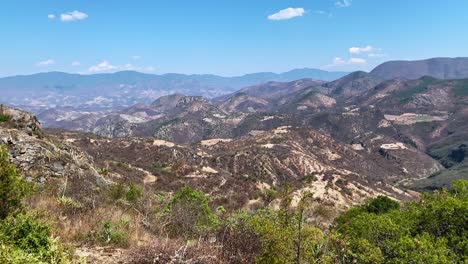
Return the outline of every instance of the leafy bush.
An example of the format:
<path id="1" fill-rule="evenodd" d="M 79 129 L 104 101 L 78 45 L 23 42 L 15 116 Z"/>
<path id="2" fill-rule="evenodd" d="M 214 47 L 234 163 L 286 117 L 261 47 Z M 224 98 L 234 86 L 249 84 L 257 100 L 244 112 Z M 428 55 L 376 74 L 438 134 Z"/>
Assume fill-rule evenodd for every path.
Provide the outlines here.
<path id="1" fill-rule="evenodd" d="M 165 216 L 168 222 L 169 232 L 174 236 L 181 236 L 186 238 L 190 238 L 201 235 L 206 232 L 216 227 L 218 220 L 216 216 L 208 205 L 209 199 L 206 195 L 189 187 L 186 187 L 177 192 L 167 206 Z"/>
<path id="2" fill-rule="evenodd" d="M 106 176 L 109 174 L 109 170 L 106 168 L 103 168 L 99 169 L 98 173 L 101 175 Z"/>
<path id="3" fill-rule="evenodd" d="M 142 197 L 143 193 L 143 192 L 142 188 L 138 186 L 133 183 L 131 183 L 125 195 L 127 201 L 131 203 L 133 203 L 135 202 Z"/>
<path id="4" fill-rule="evenodd" d="M 114 185 L 110 188 L 109 193 L 110 197 L 116 202 L 127 204 L 133 204 L 139 200 L 143 195 L 143 189 L 133 183 L 131 183 L 127 188 L 123 182 L 120 182 L 115 185 Z"/>
<path id="5" fill-rule="evenodd" d="M 0 219 L 4 219 L 8 215 L 11 213 L 16 213 L 22 209 L 22 200 L 26 197 L 32 194 L 33 189 L 31 184 L 26 182 L 19 176 L 15 167 L 7 161 L 8 155 L 7 150 L 5 146 L 0 146 Z"/>
<path id="6" fill-rule="evenodd" d="M 76 201 L 72 198 L 64 196 L 61 196 L 61 197 L 57 199 L 57 201 L 60 207 L 67 213 L 75 213 L 83 208 L 83 206 L 80 202 Z"/>
<path id="7" fill-rule="evenodd" d="M 4 114 L 0 114 L 0 123 L 4 123 L 9 121 L 9 116 Z"/>
<path id="8" fill-rule="evenodd" d="M 0 263 L 17 264 L 21 264 L 46 263 L 42 261 L 41 261 L 39 257 L 33 254 L 29 253 L 26 252 L 18 248 L 7 245 L 1 244 L 0 242 Z"/>
<path id="9" fill-rule="evenodd" d="M 370 262 L 379 263 L 464 263 L 468 261 L 468 181 L 460 180 L 453 183 L 453 190 L 450 192 L 446 190 L 437 191 L 432 194 L 424 194 L 419 202 L 408 203 L 403 209 L 398 209 L 397 204 L 387 198 L 380 197 L 370 201 L 365 205 L 353 208 L 338 218 L 336 222 L 336 230 L 348 243 L 350 252 L 347 256 L 357 263 L 366 263 L 365 258 L 369 256 L 369 252 L 381 252 L 382 261 L 376 261 L 380 258 L 377 254 Z"/>
<path id="10" fill-rule="evenodd" d="M 325 238 L 322 232 L 316 228 L 304 224 L 303 220 L 298 212 L 291 214 L 289 220 L 281 219 L 286 215 L 279 212 L 263 209 L 251 214 L 243 213 L 239 213 L 227 220 L 220 234 L 220 239 L 223 245 L 223 256 L 230 261 L 236 263 L 250 263 L 254 262 L 263 263 L 318 263 L 325 253 L 324 249 L 325 243 Z"/>
<path id="11" fill-rule="evenodd" d="M 0 259 L 8 260 L 8 262 L 0 262 L 1 263 L 70 263 L 70 255 L 60 244 L 57 240 L 52 237 L 51 228 L 47 225 L 37 219 L 34 215 L 19 214 L 15 216 L 10 216 L 0 222 L 0 245 L 6 250 L 0 254 Z"/>
<path id="12" fill-rule="evenodd" d="M 130 229 L 129 222 L 125 221 L 121 221 L 117 223 L 114 223 L 110 221 L 106 221 L 98 224 L 95 229 L 88 233 L 85 238 L 88 242 L 102 244 L 110 244 L 118 246 L 122 246 L 125 247 L 129 245 L 129 231 Z"/>

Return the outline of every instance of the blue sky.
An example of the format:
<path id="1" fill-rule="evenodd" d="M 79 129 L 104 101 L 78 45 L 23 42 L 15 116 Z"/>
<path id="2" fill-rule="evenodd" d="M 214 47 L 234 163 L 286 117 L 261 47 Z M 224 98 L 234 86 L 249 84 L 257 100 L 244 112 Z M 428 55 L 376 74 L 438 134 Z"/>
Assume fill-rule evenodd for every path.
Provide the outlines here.
<path id="1" fill-rule="evenodd" d="M 468 56 L 468 0 L 441 1 L 437 0 L 301 0 L 294 1 L 280 0 L 132 0 L 2 0 L 0 6 L 0 76 L 50 71 L 61 71 L 86 74 L 100 72 L 124 70 L 135 70 L 160 74 L 169 72 L 184 73 L 210 73 L 228 76 L 264 71 L 282 72 L 296 68 L 306 67 L 348 71 L 360 69 L 367 70 L 386 60 L 405 59 L 419 59 L 443 56 Z"/>

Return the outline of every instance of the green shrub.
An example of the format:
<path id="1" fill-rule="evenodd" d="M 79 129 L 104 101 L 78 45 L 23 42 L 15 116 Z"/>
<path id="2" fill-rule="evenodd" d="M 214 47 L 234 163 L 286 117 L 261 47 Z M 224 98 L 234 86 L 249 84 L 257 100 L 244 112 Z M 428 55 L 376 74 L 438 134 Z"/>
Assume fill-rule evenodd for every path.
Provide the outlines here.
<path id="1" fill-rule="evenodd" d="M 57 198 L 57 201 L 60 207 L 67 213 L 75 213 L 83 208 L 83 206 L 80 202 L 76 201 L 72 198 L 64 196 Z"/>
<path id="2" fill-rule="evenodd" d="M 4 123 L 9 121 L 9 116 L 4 114 L 0 114 L 0 123 Z"/>
<path id="3" fill-rule="evenodd" d="M 106 176 L 110 173 L 109 172 L 107 168 L 100 168 L 102 169 L 98 169 L 100 170 L 98 171 L 100 175 Z"/>
<path id="4" fill-rule="evenodd" d="M 369 252 L 381 252 L 385 263 L 464 263 L 468 261 L 468 182 L 464 180 L 457 180 L 453 184 L 452 192 L 446 190 L 436 191 L 432 194 L 423 194 L 420 201 L 408 203 L 402 208 L 389 199 L 381 197 L 372 200 L 364 205 L 353 208 L 338 218 L 336 222 L 336 231 L 343 236 L 347 243 L 352 261 L 359 263 L 374 262 L 378 263 L 377 254 L 373 260 L 365 260 L 364 256 L 369 256 Z"/>
<path id="5" fill-rule="evenodd" d="M 132 182 L 129 186 L 128 190 L 125 195 L 127 201 L 131 203 L 134 203 L 143 196 L 143 192 L 142 188 L 138 186 L 133 183 Z"/>
<path id="6" fill-rule="evenodd" d="M 135 203 L 141 198 L 143 197 L 143 189 L 139 186 L 135 185 L 137 184 L 131 183 L 127 188 L 123 182 L 120 182 L 110 187 L 109 194 L 112 199 L 116 202 L 120 204 L 131 205 Z"/>
<path id="7" fill-rule="evenodd" d="M 110 244 L 125 247 L 129 245 L 129 223 L 126 221 L 121 221 L 118 223 L 114 223 L 110 221 L 99 223 L 95 230 L 92 231 L 88 234 L 86 239 L 90 242 L 102 244 Z"/>
<path id="8" fill-rule="evenodd" d="M 29 253 L 26 252 L 18 248 L 7 245 L 1 244 L 0 242 L 0 263 L 17 264 L 40 264 L 44 263 L 45 264 L 46 262 L 41 261 L 41 259 L 37 256 L 33 254 Z"/>
<path id="9" fill-rule="evenodd" d="M 243 212 L 235 214 L 224 223 L 221 234 L 221 240 L 223 244 L 223 255 L 230 259 L 236 259 L 238 263 L 318 263 L 325 253 L 324 249 L 325 245 L 325 238 L 323 234 L 319 229 L 306 225 L 300 215 L 299 211 L 291 213 L 289 221 L 285 221 L 281 218 L 285 215 L 279 212 L 266 209 L 262 209 L 250 214 Z"/>
<path id="10" fill-rule="evenodd" d="M 186 238 L 191 238 L 202 234 L 216 227 L 218 220 L 216 216 L 212 211 L 208 204 L 210 199 L 204 194 L 189 187 L 186 187 L 177 192 L 167 206 L 166 212 L 164 217 L 166 218 L 169 224 L 169 232 L 174 236 L 182 236 Z"/>
<path id="11" fill-rule="evenodd" d="M 0 145 L 0 219 L 4 219 L 6 217 L 10 214 L 19 212 L 22 208 L 22 200 L 26 197 L 32 194 L 33 187 L 32 184 L 25 182 L 24 179 L 19 176 L 16 169 L 12 164 L 7 161 L 8 153 L 6 147 Z"/>
<path id="12" fill-rule="evenodd" d="M 7 252 L 0 253 L 0 258 L 11 259 L 12 264 L 17 261 L 21 264 L 20 260 L 25 260 L 21 263 L 70 263 L 70 255 L 57 240 L 52 237 L 51 228 L 47 225 L 37 219 L 34 215 L 19 214 L 15 216 L 10 216 L 0 222 L 0 244 Z M 41 260 L 37 262 L 26 262 L 32 260 Z M 8 262 L 0 262 L 1 263 L 10 263 Z"/>

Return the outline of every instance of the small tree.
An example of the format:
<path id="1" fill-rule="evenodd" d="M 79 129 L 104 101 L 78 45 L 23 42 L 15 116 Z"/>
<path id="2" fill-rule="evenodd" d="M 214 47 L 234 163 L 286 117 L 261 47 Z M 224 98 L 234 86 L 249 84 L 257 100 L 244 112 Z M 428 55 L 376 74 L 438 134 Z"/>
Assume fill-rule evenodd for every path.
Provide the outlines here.
<path id="1" fill-rule="evenodd" d="M 217 225 L 217 217 L 212 211 L 208 204 L 209 198 L 204 194 L 189 187 L 186 187 L 175 194 L 174 198 L 168 204 L 166 217 L 168 217 L 169 225 L 169 229 L 172 235 L 180 235 L 187 238 L 191 238 L 197 235 L 201 235 L 203 231 L 208 230 Z"/>
<path id="2" fill-rule="evenodd" d="M 32 185 L 24 181 L 24 179 L 19 176 L 15 167 L 7 160 L 8 154 L 6 147 L 2 146 L 0 148 L 0 219 L 4 219 L 11 213 L 15 213 L 22 209 L 22 201 L 25 197 L 29 196 L 32 192 Z"/>

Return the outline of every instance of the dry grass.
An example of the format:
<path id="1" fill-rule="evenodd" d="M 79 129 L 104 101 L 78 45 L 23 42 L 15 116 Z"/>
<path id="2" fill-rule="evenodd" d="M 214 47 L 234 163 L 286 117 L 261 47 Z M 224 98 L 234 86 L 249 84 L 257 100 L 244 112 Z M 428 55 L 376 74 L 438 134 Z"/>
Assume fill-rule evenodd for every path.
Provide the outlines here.
<path id="1" fill-rule="evenodd" d="M 54 225 L 57 237 L 58 235 L 63 242 L 73 244 L 87 243 L 86 239 L 86 235 L 90 233 L 95 232 L 97 228 L 105 222 L 118 223 L 124 221 L 129 223 L 128 234 L 128 244 L 132 246 L 143 246 L 148 244 L 148 242 L 154 240 L 154 237 L 143 224 L 145 217 L 132 208 L 126 209 L 116 205 L 105 205 L 92 209 L 85 209 L 69 210 L 61 205 L 56 197 L 48 195 L 40 195 L 29 200 L 29 207 L 44 213 L 44 217 Z"/>
<path id="2" fill-rule="evenodd" d="M 133 259 L 131 263 L 138 264 L 157 263 L 155 264 L 176 263 L 188 263 L 211 264 L 220 264 L 227 263 L 222 259 L 220 249 L 214 245 L 201 242 L 198 243 L 194 242 L 185 242 L 181 240 L 153 240 L 151 246 L 136 248 L 132 250 L 131 255 Z"/>

